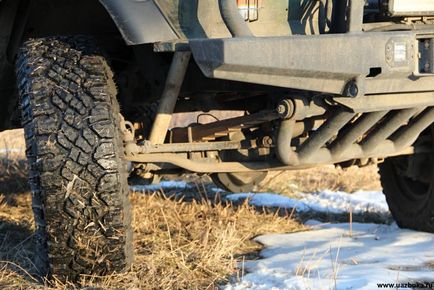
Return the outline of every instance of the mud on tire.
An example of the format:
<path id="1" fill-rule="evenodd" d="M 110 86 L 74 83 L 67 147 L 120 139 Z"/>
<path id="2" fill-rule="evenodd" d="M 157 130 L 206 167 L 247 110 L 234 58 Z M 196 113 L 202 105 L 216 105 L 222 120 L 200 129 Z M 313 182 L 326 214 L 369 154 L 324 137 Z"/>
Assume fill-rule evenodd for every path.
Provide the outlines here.
<path id="1" fill-rule="evenodd" d="M 25 129 L 26 151 L 30 167 L 30 183 L 32 190 L 32 204 L 36 226 L 35 264 L 40 274 L 54 276 L 59 279 L 74 281 L 82 274 L 103 275 L 128 269 L 132 259 L 132 237 L 130 204 L 127 196 L 128 192 L 126 164 L 123 158 L 123 146 L 121 137 L 119 108 L 116 98 L 116 88 L 112 80 L 113 75 L 104 58 L 98 54 L 92 41 L 85 37 L 65 37 L 28 40 L 20 51 L 16 64 L 17 78 L 22 110 L 22 123 Z"/>

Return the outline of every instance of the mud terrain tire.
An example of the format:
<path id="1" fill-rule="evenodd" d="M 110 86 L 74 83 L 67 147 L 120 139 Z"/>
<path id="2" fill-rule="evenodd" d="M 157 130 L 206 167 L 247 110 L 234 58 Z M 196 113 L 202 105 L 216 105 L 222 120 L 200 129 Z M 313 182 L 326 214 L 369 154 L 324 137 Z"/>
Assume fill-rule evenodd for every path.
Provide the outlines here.
<path id="1" fill-rule="evenodd" d="M 379 166 L 382 186 L 390 210 L 395 220 L 400 227 L 405 228 L 428 232 L 434 232 L 434 157 L 432 153 L 430 154 L 419 154 L 408 156 L 401 156 L 388 158 Z"/>
<path id="2" fill-rule="evenodd" d="M 35 264 L 40 274 L 62 280 L 76 281 L 80 274 L 104 275 L 129 269 L 132 258 L 132 237 L 130 204 L 128 198 L 128 190 L 126 164 L 123 158 L 123 146 L 121 136 L 119 106 L 116 99 L 116 91 L 112 72 L 92 41 L 85 37 L 60 37 L 28 40 L 20 51 L 16 65 L 18 86 L 22 110 L 22 123 L 25 129 L 26 145 L 26 152 L 30 168 L 29 178 L 32 191 L 32 205 L 36 226 L 35 239 L 36 243 L 35 256 Z"/>

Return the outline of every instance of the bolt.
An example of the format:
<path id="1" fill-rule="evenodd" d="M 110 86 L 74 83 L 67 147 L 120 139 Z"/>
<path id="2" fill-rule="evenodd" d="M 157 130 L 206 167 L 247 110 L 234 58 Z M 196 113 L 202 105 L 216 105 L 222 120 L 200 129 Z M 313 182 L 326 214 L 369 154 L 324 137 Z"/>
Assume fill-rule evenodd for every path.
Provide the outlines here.
<path id="1" fill-rule="evenodd" d="M 294 110 L 295 110 L 293 101 L 289 99 L 285 99 L 285 100 L 280 101 L 276 109 L 276 111 L 280 116 L 280 117 L 285 119 L 288 118 L 292 117 L 293 113 L 294 115 Z"/>
<path id="2" fill-rule="evenodd" d="M 265 147 L 271 147 L 269 146 L 273 145 L 273 141 L 271 137 L 269 136 L 264 136 L 262 139 L 262 145 Z"/>
<path id="3" fill-rule="evenodd" d="M 355 81 L 350 81 L 347 85 L 345 91 L 345 95 L 349 97 L 357 97 L 359 90 L 357 84 L 356 85 Z"/>
<path id="4" fill-rule="evenodd" d="M 283 104 L 279 104 L 277 108 L 277 112 L 280 114 L 284 114 L 286 110 L 286 108 Z"/>

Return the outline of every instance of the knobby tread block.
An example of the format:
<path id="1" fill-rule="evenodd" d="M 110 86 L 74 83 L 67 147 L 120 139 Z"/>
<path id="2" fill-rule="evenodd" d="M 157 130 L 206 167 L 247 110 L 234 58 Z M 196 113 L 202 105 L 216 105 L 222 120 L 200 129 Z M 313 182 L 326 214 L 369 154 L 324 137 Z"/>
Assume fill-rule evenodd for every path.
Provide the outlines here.
<path id="1" fill-rule="evenodd" d="M 422 187 L 413 181 L 399 173 L 402 169 L 402 165 L 403 159 L 407 159 L 411 156 L 399 156 L 385 159 L 384 163 L 379 164 L 379 169 L 380 179 L 387 202 L 392 215 L 399 227 L 434 233 L 434 188 L 432 183 Z"/>
<path id="2" fill-rule="evenodd" d="M 123 158 L 123 146 L 121 136 L 119 108 L 116 98 L 116 88 L 112 79 L 113 75 L 104 58 L 99 54 L 93 41 L 86 37 L 59 37 L 55 38 L 32 39 L 26 42 L 20 51 L 16 64 L 17 78 L 22 110 L 22 123 L 24 127 L 26 140 L 26 152 L 30 167 L 30 182 L 33 194 L 32 206 L 36 225 L 36 243 L 35 264 L 41 275 L 55 276 L 61 280 L 75 281 L 81 274 L 103 275 L 128 269 L 132 260 L 132 240 L 131 213 L 128 195 L 126 164 Z"/>

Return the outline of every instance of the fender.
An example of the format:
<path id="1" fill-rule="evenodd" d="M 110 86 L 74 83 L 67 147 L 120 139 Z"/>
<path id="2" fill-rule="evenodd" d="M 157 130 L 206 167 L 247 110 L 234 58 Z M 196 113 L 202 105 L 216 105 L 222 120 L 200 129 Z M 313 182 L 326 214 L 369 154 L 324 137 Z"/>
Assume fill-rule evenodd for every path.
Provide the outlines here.
<path id="1" fill-rule="evenodd" d="M 162 11 L 154 0 L 100 0 L 101 3 L 106 9 L 116 24 L 124 39 L 128 45 L 135 45 L 147 43 L 152 43 L 171 40 L 178 39 L 176 32 L 172 28 Z"/>

